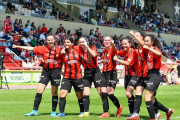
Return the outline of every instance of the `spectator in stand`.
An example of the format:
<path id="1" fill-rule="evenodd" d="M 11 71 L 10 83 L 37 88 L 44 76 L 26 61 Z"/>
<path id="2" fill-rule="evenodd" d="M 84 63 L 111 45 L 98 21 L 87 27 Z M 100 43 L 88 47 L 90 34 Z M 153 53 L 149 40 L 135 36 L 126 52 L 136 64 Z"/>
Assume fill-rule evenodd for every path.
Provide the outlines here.
<path id="1" fill-rule="evenodd" d="M 41 31 L 47 33 L 47 28 L 43 22 L 43 26 Z"/>
<path id="2" fill-rule="evenodd" d="M 47 34 L 49 34 L 53 35 L 52 30 L 52 28 L 50 28 L 47 32 Z"/>
<path id="3" fill-rule="evenodd" d="M 0 32 L 0 38 L 2 38 L 5 34 L 5 29 L 3 27 Z"/>
<path id="4" fill-rule="evenodd" d="M 164 17 L 166 18 L 170 18 L 167 12 Z"/>
<path id="5" fill-rule="evenodd" d="M 7 7 L 5 13 L 11 13 L 10 9 Z"/>
<path id="6" fill-rule="evenodd" d="M 99 18 L 99 24 L 101 19 L 102 21 L 103 15 L 101 12 L 101 11 L 97 14 L 98 20 Z"/>
<path id="7" fill-rule="evenodd" d="M 38 34 L 41 34 L 41 26 L 39 26 L 38 29 Z"/>
<path id="8" fill-rule="evenodd" d="M 85 22 L 89 22 L 88 21 L 87 13 L 85 11 L 82 16 L 82 20 Z"/>
<path id="9" fill-rule="evenodd" d="M 97 25 L 98 25 L 96 20 L 94 16 L 92 16 L 91 20 L 92 24 Z"/>
<path id="10" fill-rule="evenodd" d="M 18 41 L 20 46 L 25 46 L 25 44 L 23 40 L 23 36 L 21 36 L 19 41 Z M 21 51 L 22 51 L 22 50 L 21 49 Z"/>
<path id="11" fill-rule="evenodd" d="M 11 14 L 15 14 L 15 11 L 13 7 L 10 11 Z"/>
<path id="12" fill-rule="evenodd" d="M 66 16 L 66 19 L 69 20 L 70 20 L 70 13 L 68 12 Z"/>
<path id="13" fill-rule="evenodd" d="M 64 26 L 63 28 L 61 23 L 59 28 L 60 30 L 61 33 L 63 29 L 64 31 Z"/>
<path id="14" fill-rule="evenodd" d="M 35 30 L 35 26 L 34 22 L 32 22 L 30 28 L 31 26 L 31 31 L 34 31 Z"/>
<path id="15" fill-rule="evenodd" d="M 101 5 L 99 1 L 97 0 L 96 1 L 96 10 L 100 10 L 101 9 Z"/>
<path id="16" fill-rule="evenodd" d="M 12 23 L 9 23 L 9 25 L 6 30 L 6 32 L 7 34 L 9 31 L 9 35 L 14 36 L 17 34 L 13 33 L 12 28 Z"/>
<path id="17" fill-rule="evenodd" d="M 19 32 L 20 23 L 19 25 L 18 20 L 19 19 L 16 19 L 14 23 L 14 31 Z"/>
<path id="18" fill-rule="evenodd" d="M 23 31 L 26 33 L 24 34 L 27 34 L 29 33 L 29 29 L 27 23 L 24 28 L 23 27 Z"/>
<path id="19" fill-rule="evenodd" d="M 21 18 L 20 20 L 19 18 L 19 26 L 23 25 L 22 22 Z"/>
<path id="20" fill-rule="evenodd" d="M 129 28 L 127 25 L 126 19 L 123 24 L 124 29 L 125 28 Z"/>
<path id="21" fill-rule="evenodd" d="M 123 26 L 123 23 L 120 16 L 119 15 L 117 22 L 119 25 L 119 26 Z"/>
<path id="22" fill-rule="evenodd" d="M 139 5 L 142 5 L 140 1 L 141 0 L 137 0 L 137 4 L 138 10 L 141 6 Z"/>
<path id="23" fill-rule="evenodd" d="M 9 9 L 10 11 L 13 7 L 15 10 L 15 6 L 12 5 L 11 0 L 9 0 L 9 3 L 8 1 L 7 6 Z"/>
<path id="24" fill-rule="evenodd" d="M 99 24 L 102 25 L 105 23 L 104 16 L 101 20 L 100 18 Z"/>
<path id="25" fill-rule="evenodd" d="M 16 45 L 16 41 L 14 39 L 10 47 L 10 51 L 11 50 L 16 54 L 19 56 L 21 52 L 21 51 L 16 48 L 12 48 L 13 45 Z"/>
<path id="26" fill-rule="evenodd" d="M 60 12 L 59 19 L 64 19 L 64 17 L 63 12 Z"/>
<path id="27" fill-rule="evenodd" d="M 28 35 L 25 35 L 23 38 L 23 39 L 25 46 L 29 46 L 28 41 L 29 43 L 29 39 Z"/>
<path id="28" fill-rule="evenodd" d="M 23 27 L 23 25 L 21 25 L 18 32 L 19 32 L 19 34 L 23 35 L 25 33 Z"/>
<path id="29" fill-rule="evenodd" d="M 33 38 L 31 41 L 31 45 L 32 47 L 36 47 L 37 45 L 36 37 L 34 35 Z"/>
<path id="30" fill-rule="evenodd" d="M 20 57 L 22 60 L 26 60 L 27 62 L 28 64 L 29 62 L 28 56 L 26 56 L 27 52 L 26 54 L 26 50 L 23 50 L 20 55 Z"/>
<path id="31" fill-rule="evenodd" d="M 42 34 L 40 34 L 40 39 L 41 43 L 44 43 L 45 39 L 46 41 L 45 32 L 42 32 Z"/>

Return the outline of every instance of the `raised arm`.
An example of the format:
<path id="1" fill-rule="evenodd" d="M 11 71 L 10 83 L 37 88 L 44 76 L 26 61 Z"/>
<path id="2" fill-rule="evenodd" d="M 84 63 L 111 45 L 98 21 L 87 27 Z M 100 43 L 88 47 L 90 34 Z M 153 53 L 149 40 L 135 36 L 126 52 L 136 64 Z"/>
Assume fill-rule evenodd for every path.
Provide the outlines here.
<path id="1" fill-rule="evenodd" d="M 132 30 L 129 32 L 137 41 L 138 43 L 141 47 L 144 45 L 144 41 L 137 37 Z"/>
<path id="2" fill-rule="evenodd" d="M 114 44 L 114 40 L 111 38 L 112 51 L 115 52 L 116 49 Z"/>
<path id="3" fill-rule="evenodd" d="M 94 51 L 92 50 L 91 49 L 87 44 L 87 42 L 84 43 L 84 44 L 86 47 L 89 54 L 93 57 L 97 56 L 96 55 Z"/>
<path id="4" fill-rule="evenodd" d="M 18 48 L 29 51 L 33 51 L 34 49 L 33 48 L 35 47 L 24 46 L 20 46 L 15 45 L 11 46 L 14 48 Z"/>

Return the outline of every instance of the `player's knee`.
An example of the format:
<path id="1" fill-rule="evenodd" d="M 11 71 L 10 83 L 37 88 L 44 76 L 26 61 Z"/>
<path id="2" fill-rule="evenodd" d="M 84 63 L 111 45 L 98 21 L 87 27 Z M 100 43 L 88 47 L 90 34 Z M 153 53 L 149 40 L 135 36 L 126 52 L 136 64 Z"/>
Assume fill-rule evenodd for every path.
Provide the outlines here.
<path id="1" fill-rule="evenodd" d="M 85 95 L 89 96 L 90 92 L 88 91 L 84 91 L 84 95 Z"/>
<path id="2" fill-rule="evenodd" d="M 108 94 L 108 96 L 111 100 L 114 96 L 114 94 Z"/>
<path id="3" fill-rule="evenodd" d="M 52 96 L 57 96 L 57 91 L 55 90 L 53 91 L 52 92 Z"/>
<path id="4" fill-rule="evenodd" d="M 127 98 L 131 98 L 132 94 L 130 92 L 126 92 L 126 94 Z"/>
<path id="5" fill-rule="evenodd" d="M 140 90 L 136 90 L 136 93 L 134 94 L 138 95 L 142 95 L 144 93 Z"/>
<path id="6" fill-rule="evenodd" d="M 42 94 L 44 90 L 42 89 L 37 89 L 37 93 Z"/>

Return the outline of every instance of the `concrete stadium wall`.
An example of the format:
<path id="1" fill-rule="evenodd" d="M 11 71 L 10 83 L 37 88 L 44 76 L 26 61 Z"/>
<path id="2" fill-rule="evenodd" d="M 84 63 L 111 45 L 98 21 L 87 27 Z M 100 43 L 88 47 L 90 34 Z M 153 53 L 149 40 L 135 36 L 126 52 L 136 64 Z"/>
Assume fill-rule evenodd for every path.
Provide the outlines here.
<path id="1" fill-rule="evenodd" d="M 172 5 L 172 0 L 156 0 L 156 10 L 160 10 L 159 11 L 164 13 L 165 16 L 165 12 L 166 14 L 167 12 L 170 17 L 171 19 L 172 17 L 172 8 L 173 10 Z"/>
<path id="2" fill-rule="evenodd" d="M 11 16 L 11 19 L 14 24 L 15 19 L 22 19 L 24 25 L 26 24 L 27 20 L 30 20 L 30 22 L 34 22 L 36 27 L 40 26 L 41 24 L 41 27 L 43 23 L 45 23 L 47 28 L 53 28 L 53 32 L 54 34 L 61 23 L 66 30 L 71 30 L 71 34 L 74 33 L 75 30 L 81 28 L 83 29 L 83 34 L 88 35 L 89 35 L 90 31 L 90 29 L 96 29 L 97 27 L 99 28 L 99 32 L 102 33 L 102 36 L 108 35 L 112 36 L 116 35 L 121 36 L 119 35 L 124 34 L 124 36 L 129 36 L 129 33 L 130 29 L 115 28 L 111 27 L 102 26 L 98 26 L 90 24 L 80 23 L 76 22 L 72 22 L 56 20 L 45 19 L 45 18 L 30 17 L 19 15 L 10 14 L 0 13 L 0 30 L 4 25 L 3 21 L 5 20 L 6 16 Z M 165 34 L 161 34 L 162 37 L 169 46 L 170 42 L 180 42 L 180 36 L 174 35 Z M 149 34 L 153 34 L 157 35 L 157 33 L 147 32 L 145 33 Z"/>

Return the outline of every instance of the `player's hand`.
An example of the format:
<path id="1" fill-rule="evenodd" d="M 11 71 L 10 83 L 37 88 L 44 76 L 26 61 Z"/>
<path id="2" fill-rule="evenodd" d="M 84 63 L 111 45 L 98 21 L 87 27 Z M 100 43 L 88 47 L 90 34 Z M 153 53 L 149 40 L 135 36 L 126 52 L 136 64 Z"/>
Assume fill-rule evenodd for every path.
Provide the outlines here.
<path id="1" fill-rule="evenodd" d="M 145 49 L 148 49 L 149 47 L 145 45 L 143 45 L 144 50 Z"/>
<path id="2" fill-rule="evenodd" d="M 14 45 L 13 44 L 12 48 L 16 48 L 18 46 Z"/>
<path id="3" fill-rule="evenodd" d="M 65 53 L 65 49 L 64 47 L 61 51 L 61 54 L 65 54 L 66 52 Z"/>
<path id="4" fill-rule="evenodd" d="M 128 33 L 131 34 L 133 36 L 134 36 L 134 32 L 132 30 Z"/>
<path id="5" fill-rule="evenodd" d="M 119 57 L 115 56 L 114 55 L 113 60 L 118 60 L 118 58 Z"/>
<path id="6" fill-rule="evenodd" d="M 114 44 L 114 41 L 111 37 L 111 44 Z"/>
<path id="7" fill-rule="evenodd" d="M 85 42 L 82 44 L 86 47 L 88 47 L 87 42 Z"/>

